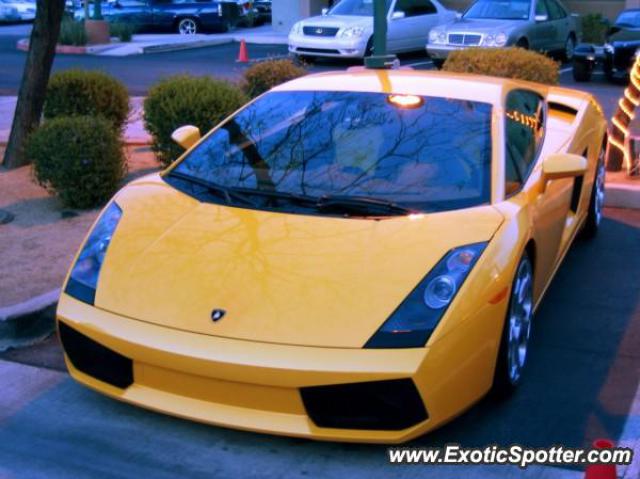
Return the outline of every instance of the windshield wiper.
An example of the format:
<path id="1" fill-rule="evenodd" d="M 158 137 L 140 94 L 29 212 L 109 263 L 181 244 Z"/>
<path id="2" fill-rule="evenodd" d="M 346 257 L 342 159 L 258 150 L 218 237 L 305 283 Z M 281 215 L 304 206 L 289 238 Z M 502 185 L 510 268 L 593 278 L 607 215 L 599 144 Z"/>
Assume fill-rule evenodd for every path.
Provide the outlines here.
<path id="1" fill-rule="evenodd" d="M 305 205 L 314 206 L 319 201 L 318 197 L 311 196 L 279 191 L 271 189 L 256 189 L 236 188 L 235 191 L 251 196 L 251 195 L 260 196 L 273 199 L 280 199 L 305 206 Z"/>
<path id="2" fill-rule="evenodd" d="M 316 205 L 317 209 L 321 211 L 334 211 L 343 212 L 347 214 L 361 214 L 369 216 L 399 216 L 414 213 L 414 211 L 410 209 L 385 200 L 367 197 L 357 196 L 335 195 L 325 195 L 320 198 Z"/>
<path id="3" fill-rule="evenodd" d="M 231 204 L 234 199 L 248 205 L 255 207 L 257 205 L 242 193 L 231 188 L 190 175 L 180 172 L 174 170 L 170 172 L 168 176 L 176 178 L 204 187 L 210 192 L 217 195 L 225 200 L 227 204 Z"/>

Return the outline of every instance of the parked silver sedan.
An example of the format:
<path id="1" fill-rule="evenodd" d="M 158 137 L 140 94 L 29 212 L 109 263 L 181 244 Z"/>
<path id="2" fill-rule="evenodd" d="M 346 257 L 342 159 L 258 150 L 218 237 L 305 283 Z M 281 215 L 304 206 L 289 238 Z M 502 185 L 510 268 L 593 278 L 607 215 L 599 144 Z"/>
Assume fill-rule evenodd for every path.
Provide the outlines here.
<path id="1" fill-rule="evenodd" d="M 342 0 L 322 15 L 309 18 L 296 23 L 289 34 L 289 52 L 298 56 L 312 57 L 316 56 L 362 58 L 371 54 L 373 49 L 373 0 Z M 430 30 L 435 26 L 452 21 L 456 16 L 456 12 L 445 8 L 436 0 L 386 0 L 388 27 L 388 50 L 393 53 L 423 49 Z"/>
<path id="2" fill-rule="evenodd" d="M 443 63 L 450 51 L 470 47 L 498 47 L 515 46 L 545 52 L 560 52 L 568 60 L 572 59 L 579 31 L 575 15 L 570 14 L 560 0 L 477 0 L 462 16 L 449 24 L 437 27 L 430 31 L 427 47 L 427 51 L 437 65 Z"/>

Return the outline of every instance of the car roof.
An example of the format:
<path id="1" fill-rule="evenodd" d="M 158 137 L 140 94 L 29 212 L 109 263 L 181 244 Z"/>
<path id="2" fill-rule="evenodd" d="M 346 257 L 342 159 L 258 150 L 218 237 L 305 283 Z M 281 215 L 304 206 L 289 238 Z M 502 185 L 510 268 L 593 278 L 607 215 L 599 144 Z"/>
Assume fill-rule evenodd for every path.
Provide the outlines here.
<path id="1" fill-rule="evenodd" d="M 408 94 L 449 98 L 489 103 L 497 107 L 501 105 L 504 91 L 517 87 L 531 89 L 546 97 L 548 88 L 541 85 L 501 78 L 459 73 L 403 69 L 391 70 L 369 70 L 360 68 L 342 72 L 328 72 L 305 76 L 275 87 L 273 91 L 345 91 L 379 93 Z"/>

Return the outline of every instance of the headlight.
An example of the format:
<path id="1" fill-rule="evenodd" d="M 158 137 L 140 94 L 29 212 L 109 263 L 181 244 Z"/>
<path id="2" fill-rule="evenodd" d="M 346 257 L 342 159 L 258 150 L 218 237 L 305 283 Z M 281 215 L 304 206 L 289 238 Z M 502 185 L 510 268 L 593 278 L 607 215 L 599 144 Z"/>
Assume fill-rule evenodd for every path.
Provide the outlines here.
<path id="1" fill-rule="evenodd" d="M 500 47 L 504 46 L 507 42 L 508 38 L 505 33 L 500 33 L 496 34 L 486 34 L 483 40 L 482 45 L 488 47 Z"/>
<path id="2" fill-rule="evenodd" d="M 484 242 L 456 248 L 448 252 L 407 297 L 366 344 L 364 348 L 411 348 L 424 346 L 464 282 L 488 243 Z"/>
<path id="3" fill-rule="evenodd" d="M 294 24 L 291 31 L 292 34 L 300 35 L 302 32 L 302 26 L 303 28 L 302 22 L 298 22 Z"/>
<path id="4" fill-rule="evenodd" d="M 340 37 L 345 38 L 350 38 L 361 37 L 364 33 L 364 28 L 360 27 L 347 27 L 342 30 L 339 34 Z"/>
<path id="5" fill-rule="evenodd" d="M 495 36 L 495 44 L 497 47 L 501 47 L 507 44 L 508 38 L 506 34 L 504 33 L 500 33 Z"/>
<path id="6" fill-rule="evenodd" d="M 447 38 L 446 33 L 445 31 L 432 29 L 429 33 L 429 43 L 436 44 L 445 44 Z"/>
<path id="7" fill-rule="evenodd" d="M 65 290 L 66 294 L 89 304 L 94 304 L 95 296 L 99 274 L 109 245 L 113 234 L 122 215 L 122 209 L 113 201 L 104 211 L 94 227 L 82 249 L 72 270 Z"/>

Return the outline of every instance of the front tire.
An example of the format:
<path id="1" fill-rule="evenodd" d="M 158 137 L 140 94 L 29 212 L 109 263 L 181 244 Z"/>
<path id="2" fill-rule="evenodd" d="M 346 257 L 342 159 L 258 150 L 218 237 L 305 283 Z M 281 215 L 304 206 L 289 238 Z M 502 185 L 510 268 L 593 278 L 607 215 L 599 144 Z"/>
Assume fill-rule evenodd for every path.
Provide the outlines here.
<path id="1" fill-rule="evenodd" d="M 187 17 L 179 20 L 176 28 L 178 33 L 182 35 L 193 35 L 197 33 L 199 29 L 197 21 L 193 18 Z"/>
<path id="2" fill-rule="evenodd" d="M 432 59 L 433 64 L 434 66 L 437 70 L 441 70 L 443 68 L 445 61 L 446 60 L 440 59 Z"/>
<path id="3" fill-rule="evenodd" d="M 573 77 L 576 82 L 590 82 L 592 75 L 592 70 L 590 66 L 586 61 L 575 58 L 573 60 L 573 68 L 572 66 Z"/>
<path id="4" fill-rule="evenodd" d="M 592 190 L 587 218 L 581 235 L 586 239 L 591 239 L 596 236 L 602 219 L 605 197 L 605 183 L 606 171 L 604 158 L 605 156 L 605 149 L 603 146 L 600 153 L 596 170 L 596 174 Z"/>
<path id="5" fill-rule="evenodd" d="M 574 56 L 576 45 L 576 41 L 572 33 L 566 41 L 564 50 L 562 54 L 562 59 L 567 62 L 572 61 Z"/>
<path id="6" fill-rule="evenodd" d="M 533 313 L 533 268 L 529 255 L 525 253 L 518 264 L 511 288 L 510 298 L 502 335 L 494 377 L 493 390 L 497 396 L 504 397 L 513 393 L 522 380 L 523 371 L 527 357 Z"/>

